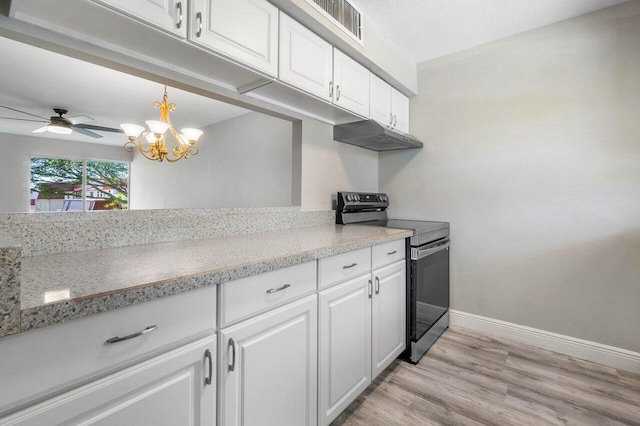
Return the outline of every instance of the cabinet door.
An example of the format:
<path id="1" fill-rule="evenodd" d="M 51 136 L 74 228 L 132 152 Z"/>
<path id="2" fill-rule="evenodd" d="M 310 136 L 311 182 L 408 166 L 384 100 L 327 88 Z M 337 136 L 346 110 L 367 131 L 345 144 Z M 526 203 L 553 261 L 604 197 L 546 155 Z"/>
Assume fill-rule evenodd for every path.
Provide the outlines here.
<path id="1" fill-rule="evenodd" d="M 333 57 L 333 47 L 318 36 L 285 14 L 280 11 L 280 28 L 279 79 L 327 101 L 332 101 Z"/>
<path id="2" fill-rule="evenodd" d="M 270 75 L 277 76 L 278 60 L 278 9 L 265 0 L 235 0 L 231 2 L 227 0 L 193 0 L 190 15 L 191 23 L 189 36 L 191 41 L 249 65 Z"/>
<path id="3" fill-rule="evenodd" d="M 370 118 L 377 121 L 386 127 L 390 127 L 393 123 L 393 117 L 391 107 L 391 103 L 392 89 L 390 85 L 375 75 L 371 74 L 370 81 Z"/>
<path id="4" fill-rule="evenodd" d="M 186 34 L 187 24 L 186 20 L 187 12 L 187 0 L 182 0 L 178 1 L 174 0 L 91 0 L 96 3 L 101 4 L 115 10 L 123 13 L 137 20 L 145 22 L 156 27 L 170 32 L 183 38 L 186 38 Z"/>
<path id="5" fill-rule="evenodd" d="M 317 296 L 314 295 L 220 331 L 219 357 L 220 361 L 219 379 L 220 383 L 219 424 L 227 426 L 299 426 L 316 424 L 317 418 Z"/>
<path id="6" fill-rule="evenodd" d="M 376 378 L 393 360 L 403 352 L 406 346 L 406 337 L 405 333 L 406 327 L 406 277 L 405 262 L 404 260 L 374 271 L 372 274 L 374 290 L 372 308 L 372 379 Z"/>
<path id="7" fill-rule="evenodd" d="M 371 318 L 370 273 L 319 293 L 319 395 L 318 424 L 322 426 L 330 424 L 371 382 Z"/>
<path id="8" fill-rule="evenodd" d="M 0 421 L 1 426 L 17 425 L 24 426 L 71 424 L 88 425 L 149 425 L 160 426 L 191 425 L 214 426 L 216 418 L 216 381 L 215 374 L 216 336 L 211 336 L 96 381 L 26 409 Z M 204 381 L 210 379 L 210 384 Z"/>
<path id="9" fill-rule="evenodd" d="M 392 88 L 392 108 L 394 119 L 393 127 L 397 130 L 404 133 L 409 133 L 409 98 L 397 90 Z"/>
<path id="10" fill-rule="evenodd" d="M 350 111 L 368 118 L 369 116 L 369 83 L 370 71 L 337 49 L 334 49 L 334 83 L 335 87 L 333 100 L 334 104 L 338 105 Z"/>

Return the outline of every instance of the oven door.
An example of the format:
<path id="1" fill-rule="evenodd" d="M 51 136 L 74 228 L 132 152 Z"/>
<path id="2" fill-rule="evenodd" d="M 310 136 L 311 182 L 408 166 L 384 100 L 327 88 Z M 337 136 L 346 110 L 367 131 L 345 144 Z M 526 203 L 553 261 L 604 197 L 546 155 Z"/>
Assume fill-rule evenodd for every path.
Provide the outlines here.
<path id="1" fill-rule="evenodd" d="M 448 237 L 419 247 L 413 247 L 411 251 L 410 339 L 416 343 L 448 310 L 450 301 L 449 292 L 449 251 L 450 241 Z"/>

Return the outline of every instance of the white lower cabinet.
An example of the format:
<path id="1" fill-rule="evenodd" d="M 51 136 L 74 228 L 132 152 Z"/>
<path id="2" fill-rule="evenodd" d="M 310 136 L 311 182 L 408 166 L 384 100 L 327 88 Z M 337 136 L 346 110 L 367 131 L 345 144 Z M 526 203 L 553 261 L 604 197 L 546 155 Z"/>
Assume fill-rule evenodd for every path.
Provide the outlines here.
<path id="1" fill-rule="evenodd" d="M 16 425 L 24 426 L 59 425 L 152 425 L 157 426 L 194 425 L 211 426 L 215 424 L 216 414 L 216 336 L 210 336 L 164 354 L 50 399 L 0 420 L 1 426 Z"/>
<path id="2" fill-rule="evenodd" d="M 319 292 L 319 390 L 318 425 L 327 426 L 390 364 L 406 349 L 406 287 L 405 259 Z M 396 249 L 404 253 L 403 240 Z M 379 246 L 386 252 L 388 247 Z"/>
<path id="3" fill-rule="evenodd" d="M 218 377 L 220 389 L 218 424 L 228 426 L 234 425 L 253 426 L 292 426 L 315 425 L 317 420 L 317 297 L 315 294 L 219 331 L 219 373 Z"/>
<path id="4" fill-rule="evenodd" d="M 373 271 L 372 275 L 374 292 L 372 302 L 372 379 L 376 378 L 389 364 L 403 352 L 406 347 L 406 277 L 405 260 L 384 267 Z"/>
<path id="5" fill-rule="evenodd" d="M 371 319 L 370 276 L 367 274 L 319 293 L 319 405 L 318 409 L 320 425 L 329 425 L 371 382 Z"/>

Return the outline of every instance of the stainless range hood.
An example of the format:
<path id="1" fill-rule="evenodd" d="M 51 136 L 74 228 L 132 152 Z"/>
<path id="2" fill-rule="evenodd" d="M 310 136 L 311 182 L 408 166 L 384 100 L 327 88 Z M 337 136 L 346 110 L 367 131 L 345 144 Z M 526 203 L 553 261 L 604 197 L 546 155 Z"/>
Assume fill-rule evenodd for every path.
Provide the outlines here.
<path id="1" fill-rule="evenodd" d="M 412 136 L 387 128 L 374 120 L 367 120 L 334 126 L 334 140 L 350 144 L 375 151 L 388 151 L 393 150 L 423 148 L 423 144 Z"/>

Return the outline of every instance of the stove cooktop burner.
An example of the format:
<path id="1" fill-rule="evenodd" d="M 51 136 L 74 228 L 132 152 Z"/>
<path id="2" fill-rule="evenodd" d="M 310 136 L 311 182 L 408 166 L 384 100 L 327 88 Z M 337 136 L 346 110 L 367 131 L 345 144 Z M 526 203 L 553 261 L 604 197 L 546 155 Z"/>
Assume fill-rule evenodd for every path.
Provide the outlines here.
<path id="1" fill-rule="evenodd" d="M 418 246 L 449 236 L 449 223 L 445 222 L 393 219 L 388 219 L 386 210 L 389 205 L 389 197 L 383 193 L 372 193 L 338 192 L 337 201 L 336 224 L 350 224 L 374 226 L 380 226 L 399 229 L 409 229 L 415 232 L 409 243 L 413 246 Z"/>

